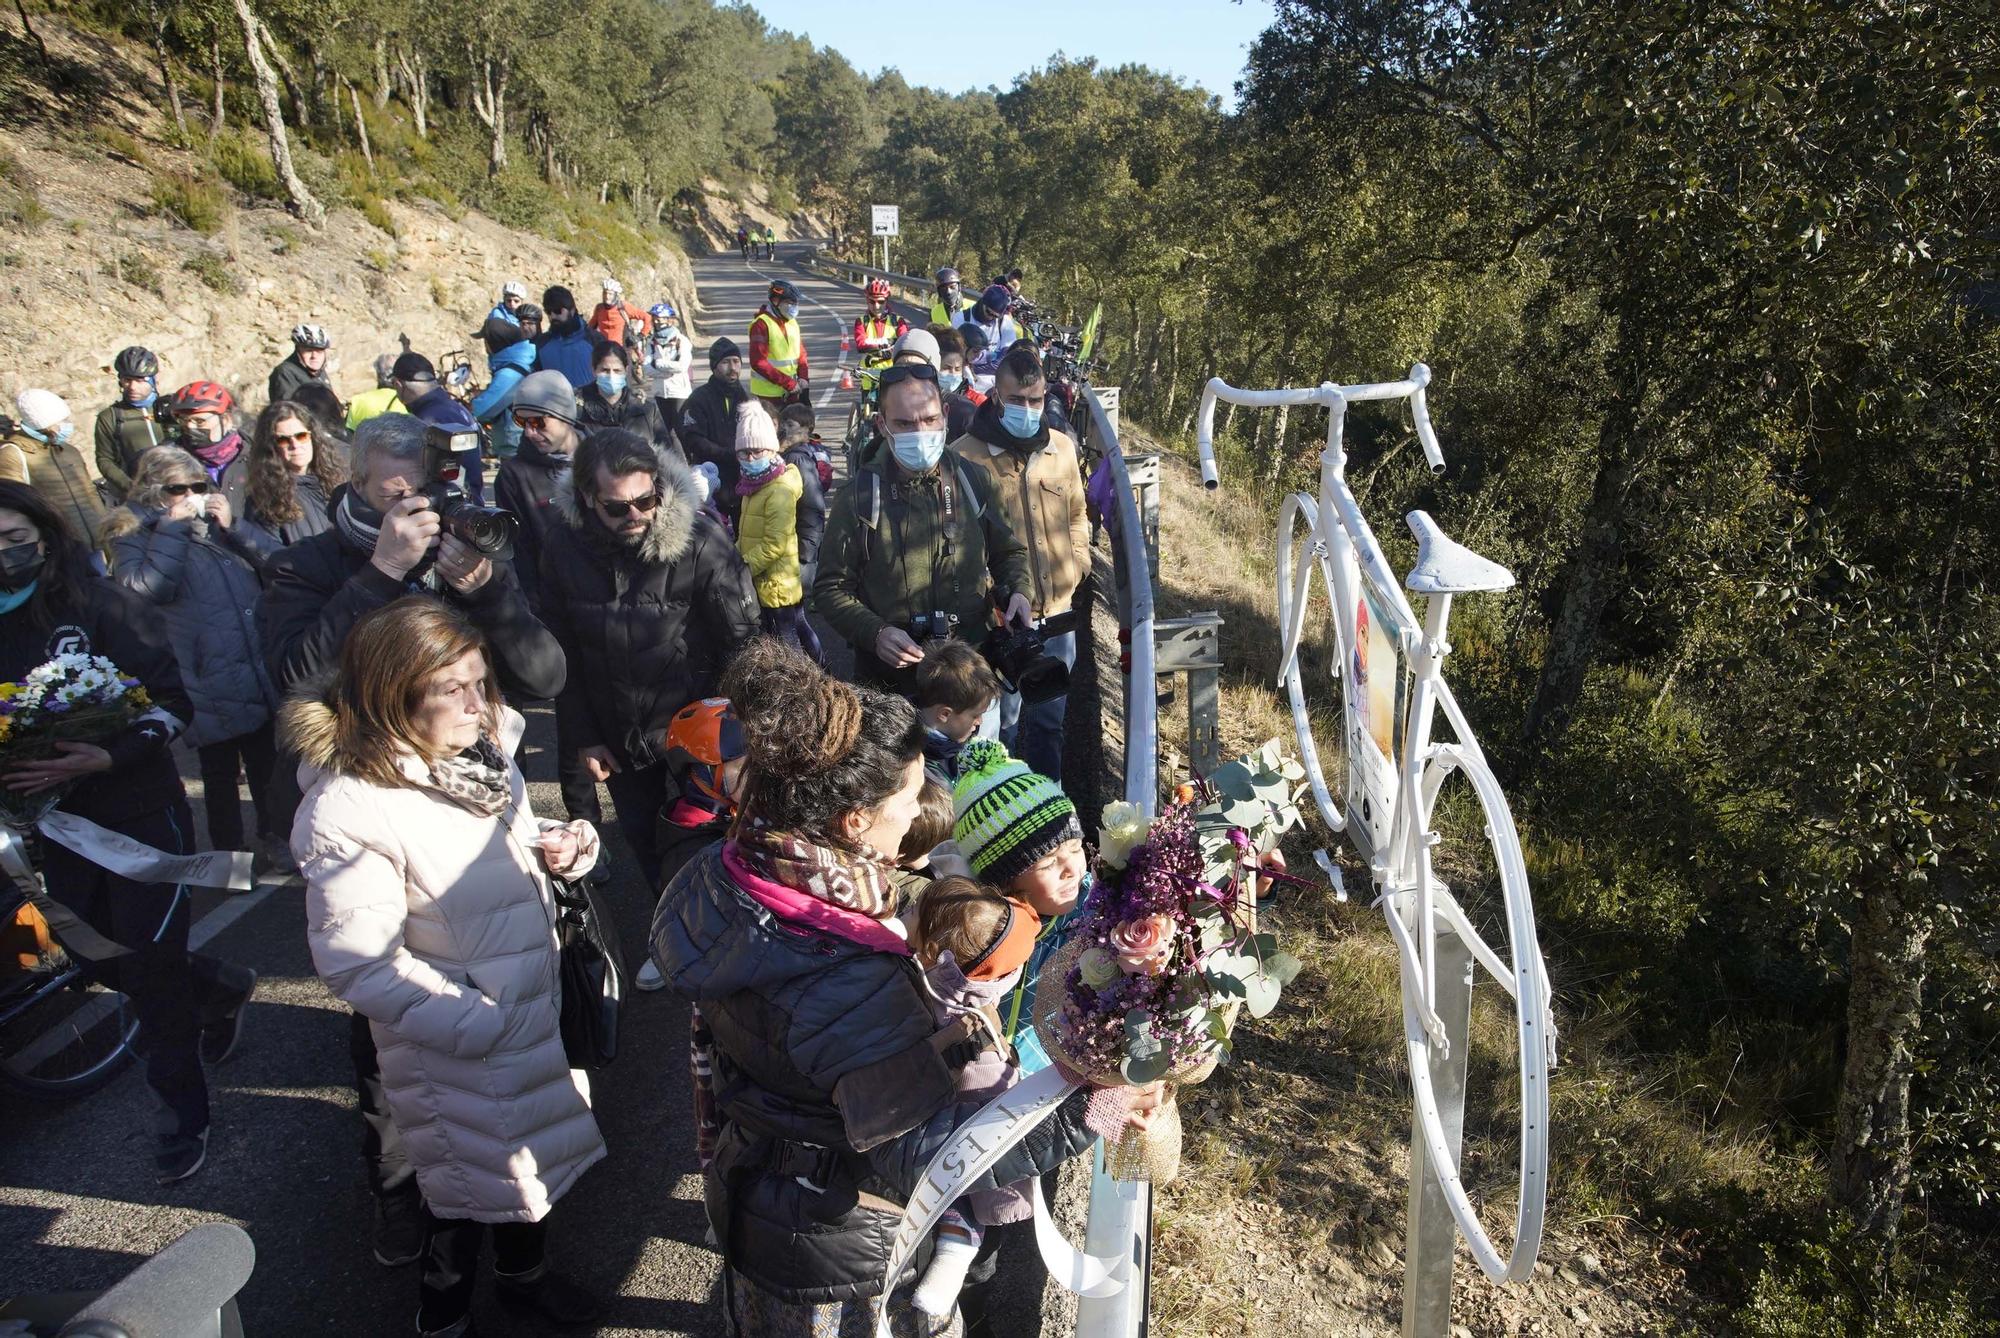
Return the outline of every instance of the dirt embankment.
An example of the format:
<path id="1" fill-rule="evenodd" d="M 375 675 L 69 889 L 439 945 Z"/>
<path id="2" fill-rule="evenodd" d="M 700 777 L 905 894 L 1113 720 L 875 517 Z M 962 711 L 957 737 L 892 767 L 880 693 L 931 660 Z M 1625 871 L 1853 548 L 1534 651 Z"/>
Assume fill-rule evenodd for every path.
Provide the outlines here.
<path id="1" fill-rule="evenodd" d="M 775 228 L 781 242 L 832 236 L 836 230 L 835 222 L 819 210 L 799 208 L 786 213 L 774 208 L 765 184 L 756 182 L 737 189 L 718 181 L 704 180 L 696 208 L 696 228 L 712 249 L 724 252 L 735 249 L 735 229 L 740 225 Z"/>

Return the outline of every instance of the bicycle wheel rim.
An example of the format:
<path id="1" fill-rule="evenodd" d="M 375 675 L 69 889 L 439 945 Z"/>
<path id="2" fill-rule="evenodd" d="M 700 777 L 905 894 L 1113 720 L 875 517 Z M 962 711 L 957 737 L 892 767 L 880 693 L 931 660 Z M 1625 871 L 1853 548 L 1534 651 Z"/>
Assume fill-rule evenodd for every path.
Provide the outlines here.
<path id="1" fill-rule="evenodd" d="M 97 988 L 81 991 L 64 988 L 34 1007 L 9 1020 L 0 1033 L 0 1083 L 37 1097 L 66 1098 L 84 1095 L 108 1083 L 132 1059 L 132 1044 L 139 1026 L 136 1012 L 122 993 Z"/>
<path id="2" fill-rule="evenodd" d="M 1435 831 L 1441 790 L 1454 773 L 1465 778 L 1477 807 L 1500 898 L 1498 919 L 1504 922 L 1507 942 L 1503 953 L 1480 939 L 1472 944 L 1474 967 L 1483 968 L 1489 981 L 1508 987 L 1492 970 L 1498 965 L 1511 975 L 1513 1059 L 1518 1095 L 1518 1153 L 1512 1242 L 1504 1258 L 1485 1227 L 1464 1183 L 1462 1159 L 1451 1151 L 1430 1073 L 1431 1041 L 1420 1016 L 1414 983 L 1405 977 L 1403 994 L 1406 1040 L 1418 1121 L 1437 1183 L 1481 1271 L 1496 1281 L 1519 1282 L 1529 1277 L 1539 1252 L 1545 1219 L 1548 1176 L 1549 1047 L 1552 1030 L 1546 974 L 1535 931 L 1528 881 L 1517 833 L 1499 783 L 1476 750 L 1447 743 L 1439 746 L 1423 778 L 1424 831 Z M 1479 929 L 1443 879 L 1434 879 L 1440 934 Z"/>

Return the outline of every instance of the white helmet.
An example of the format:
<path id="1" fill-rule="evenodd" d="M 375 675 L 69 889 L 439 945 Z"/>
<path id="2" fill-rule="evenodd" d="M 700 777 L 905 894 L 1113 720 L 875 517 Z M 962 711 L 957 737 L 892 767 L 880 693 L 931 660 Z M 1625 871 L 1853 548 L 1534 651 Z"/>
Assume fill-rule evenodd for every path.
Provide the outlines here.
<path id="1" fill-rule="evenodd" d="M 527 296 L 527 289 L 524 283 L 518 280 L 509 280 L 504 283 L 501 292 L 502 298 L 520 298 L 525 300 Z"/>
<path id="2" fill-rule="evenodd" d="M 323 350 L 330 347 L 330 338 L 325 329 L 317 324 L 301 324 L 294 327 L 291 337 L 295 345 L 301 350 Z"/>
<path id="3" fill-rule="evenodd" d="M 615 296 L 623 296 L 622 284 L 614 278 L 606 278 L 602 283 L 603 290 Z"/>
<path id="4" fill-rule="evenodd" d="M 46 389 L 28 389 L 18 394 L 16 402 L 17 414 L 22 424 L 40 433 L 72 416 L 69 407 L 60 396 Z"/>

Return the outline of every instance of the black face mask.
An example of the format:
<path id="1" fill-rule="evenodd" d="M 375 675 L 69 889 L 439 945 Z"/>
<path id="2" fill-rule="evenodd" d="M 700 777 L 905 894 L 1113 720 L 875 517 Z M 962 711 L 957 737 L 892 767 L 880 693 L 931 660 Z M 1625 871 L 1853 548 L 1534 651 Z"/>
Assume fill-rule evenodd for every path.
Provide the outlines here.
<path id="1" fill-rule="evenodd" d="M 22 590 L 37 579 L 45 564 L 45 558 L 38 540 L 0 548 L 0 591 L 11 593 Z"/>

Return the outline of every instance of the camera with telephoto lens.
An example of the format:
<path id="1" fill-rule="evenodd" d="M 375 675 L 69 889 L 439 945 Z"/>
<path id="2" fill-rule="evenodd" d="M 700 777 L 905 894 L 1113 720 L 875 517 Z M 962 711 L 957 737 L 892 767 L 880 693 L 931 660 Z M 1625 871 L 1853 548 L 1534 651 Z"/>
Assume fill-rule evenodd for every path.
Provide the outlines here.
<path id="1" fill-rule="evenodd" d="M 1069 666 L 1046 650 L 1046 638 L 1066 633 L 1074 629 L 1078 615 L 1074 610 L 1044 619 L 1025 629 L 1004 624 L 990 632 L 981 644 L 980 651 L 1008 691 L 1018 693 L 1024 704 L 1036 704 L 1067 694 L 1070 676 Z"/>
<path id="2" fill-rule="evenodd" d="M 479 440 L 477 432 L 455 433 L 429 426 L 426 441 L 426 485 L 422 491 L 439 517 L 441 529 L 488 558 L 510 560 L 519 528 L 519 521 L 510 511 L 480 506 L 469 500 L 459 482 L 461 471 L 454 452 L 478 448 Z"/>
<path id="3" fill-rule="evenodd" d="M 958 616 L 939 610 L 914 614 L 908 625 L 908 631 L 913 640 L 920 644 L 930 640 L 950 637 L 960 621 Z"/>

